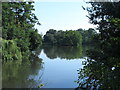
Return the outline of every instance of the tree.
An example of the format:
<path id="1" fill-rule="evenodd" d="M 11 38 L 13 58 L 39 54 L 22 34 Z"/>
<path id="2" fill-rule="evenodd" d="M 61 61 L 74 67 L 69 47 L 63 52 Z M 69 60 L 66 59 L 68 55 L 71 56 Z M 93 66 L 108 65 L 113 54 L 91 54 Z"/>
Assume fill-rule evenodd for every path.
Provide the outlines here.
<path id="1" fill-rule="evenodd" d="M 107 3 L 103 2 L 91 2 L 92 7 L 88 7 L 87 10 L 89 14 L 89 18 L 91 23 L 96 25 L 97 23 L 99 32 L 100 32 L 98 37 L 99 47 L 98 49 L 90 50 L 88 51 L 88 55 L 89 59 L 87 59 L 87 61 L 83 69 L 80 70 L 80 74 L 79 78 L 80 78 L 84 79 L 85 83 L 80 81 L 81 79 L 78 80 L 79 86 L 80 87 L 82 87 L 86 85 L 86 88 L 90 89 L 92 87 L 96 88 L 99 87 L 99 89 L 120 89 L 120 80 L 119 76 L 120 72 L 120 54 L 119 56 L 120 50 L 120 14 L 120 10 L 119 12 L 120 6 L 120 2 L 111 2 Z"/>
<path id="2" fill-rule="evenodd" d="M 29 35 L 30 41 L 30 47 L 29 45 L 30 50 L 34 50 L 38 48 L 38 47 L 42 45 L 42 37 L 39 33 L 38 35 L 37 29 L 36 31 L 31 30 Z"/>
<path id="3" fill-rule="evenodd" d="M 2 38 L 6 40 L 13 40 L 18 44 L 16 45 L 20 48 L 20 52 L 21 51 L 23 56 L 25 56 L 22 58 L 29 58 L 30 54 L 30 51 L 35 49 L 40 45 L 42 41 L 41 36 L 38 32 L 34 27 L 36 23 L 40 25 L 40 24 L 36 16 L 33 12 L 35 10 L 34 7 L 33 2 L 2 2 L 2 27 L 3 25 L 2 34 Z"/>
<path id="4" fill-rule="evenodd" d="M 82 43 L 83 45 L 94 44 L 94 38 L 97 34 L 97 33 L 93 28 L 89 28 L 88 30 L 79 29 L 77 30 L 82 36 Z"/>
<path id="5" fill-rule="evenodd" d="M 120 19 L 120 10 L 119 12 L 120 6 L 120 2 L 110 2 L 108 3 L 91 3 L 92 7 L 87 9 L 88 13 L 89 11 L 89 16 L 91 23 L 96 24 L 100 25 L 99 26 L 98 29 L 100 33 L 100 37 L 99 40 L 101 44 L 101 50 L 105 53 L 111 56 L 112 57 L 117 58 L 115 59 L 119 58 L 119 54 L 120 52 L 117 50 L 120 50 L 119 44 L 120 45 L 119 41 L 120 35 L 120 23 L 119 25 Z M 111 64 L 111 67 L 114 66 L 115 62 L 114 62 L 112 66 Z M 108 60 L 109 62 L 110 58 L 109 60 L 106 56 L 106 60 Z M 116 61 L 116 63 L 119 62 L 120 62 L 120 61 Z M 98 13 L 99 11 L 99 15 Z"/>
<path id="6" fill-rule="evenodd" d="M 71 31 L 73 30 L 65 31 L 57 31 L 52 29 L 51 31 L 51 29 L 45 33 L 47 34 L 45 35 L 44 36 L 44 43 L 52 45 L 56 45 L 61 46 L 59 45 L 64 46 L 77 46 L 81 45 L 82 41 L 82 39 L 81 34 L 77 31 Z"/>
<path id="7" fill-rule="evenodd" d="M 51 44 L 52 45 L 56 44 L 56 37 L 55 39 L 56 30 L 52 29 L 51 29 L 45 33 L 47 34 L 45 35 L 44 36 L 44 43 Z"/>

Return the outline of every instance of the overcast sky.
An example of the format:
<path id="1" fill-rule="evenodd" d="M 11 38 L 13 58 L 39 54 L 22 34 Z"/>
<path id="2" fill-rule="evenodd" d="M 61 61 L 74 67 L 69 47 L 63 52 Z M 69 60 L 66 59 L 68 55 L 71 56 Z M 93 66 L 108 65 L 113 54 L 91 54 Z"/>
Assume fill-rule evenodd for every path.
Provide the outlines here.
<path id="1" fill-rule="evenodd" d="M 62 30 L 76 30 L 80 28 L 86 29 L 90 28 L 94 28 L 94 26 L 92 24 L 88 23 L 89 19 L 85 16 L 88 15 L 87 11 L 83 10 L 82 6 L 86 7 L 90 4 L 85 4 L 87 3 L 80 1 L 82 2 L 46 2 L 48 1 L 44 2 L 37 2 L 39 1 L 35 2 L 35 13 L 39 20 L 39 22 L 42 24 L 39 26 L 37 25 L 35 26 L 38 30 L 41 35 L 42 32 L 43 36 L 49 29 Z"/>

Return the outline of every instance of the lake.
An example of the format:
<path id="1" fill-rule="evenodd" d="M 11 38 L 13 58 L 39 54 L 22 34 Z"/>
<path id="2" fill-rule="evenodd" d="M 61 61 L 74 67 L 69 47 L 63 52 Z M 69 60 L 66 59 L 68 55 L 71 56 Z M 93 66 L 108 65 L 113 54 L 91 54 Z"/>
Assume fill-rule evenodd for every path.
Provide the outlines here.
<path id="1" fill-rule="evenodd" d="M 41 88 L 75 88 L 78 86 L 76 82 L 73 82 L 77 80 L 78 76 L 78 72 L 77 70 L 83 67 L 82 62 L 82 61 L 86 60 L 83 58 L 85 57 L 84 50 L 82 47 L 70 47 L 66 46 L 62 47 L 52 46 L 46 46 L 41 49 L 39 49 L 33 52 L 33 55 L 31 56 L 31 60 L 27 60 L 10 62 L 3 64 L 2 69 L 2 76 L 3 88 L 37 88 L 40 84 L 44 84 L 45 85 Z"/>

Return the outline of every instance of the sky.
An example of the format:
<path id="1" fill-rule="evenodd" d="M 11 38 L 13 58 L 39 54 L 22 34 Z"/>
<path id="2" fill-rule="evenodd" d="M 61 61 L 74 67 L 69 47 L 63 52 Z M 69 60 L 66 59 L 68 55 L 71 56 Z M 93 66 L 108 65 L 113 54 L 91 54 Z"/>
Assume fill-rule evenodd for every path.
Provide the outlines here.
<path id="1" fill-rule="evenodd" d="M 96 26 L 93 26 L 93 25 L 89 23 L 89 21 L 88 17 L 85 16 L 88 15 L 88 12 L 84 10 L 83 10 L 82 6 L 86 7 L 91 5 L 89 5 L 87 4 L 81 0 L 81 2 L 49 2 L 45 1 L 47 2 L 42 2 L 36 1 L 35 4 L 35 13 L 38 19 L 41 24 L 40 26 L 36 25 L 35 28 L 37 28 L 39 33 L 44 35 L 49 29 L 62 30 L 76 30 L 80 28 L 86 29 L 90 28 L 94 28 Z"/>

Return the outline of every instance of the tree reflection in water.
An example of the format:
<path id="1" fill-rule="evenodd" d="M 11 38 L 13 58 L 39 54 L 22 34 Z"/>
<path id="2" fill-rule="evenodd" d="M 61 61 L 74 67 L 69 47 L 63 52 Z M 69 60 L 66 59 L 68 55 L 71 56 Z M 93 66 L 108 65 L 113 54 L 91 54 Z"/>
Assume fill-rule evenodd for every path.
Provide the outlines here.
<path id="1" fill-rule="evenodd" d="M 40 75 L 40 70 L 42 70 L 43 66 L 43 64 L 42 59 L 41 59 L 37 56 L 36 52 L 38 53 L 36 50 L 34 54 L 31 54 L 31 58 L 30 60 L 14 61 L 3 63 L 2 68 L 2 87 L 5 88 L 22 88 L 20 87 L 25 88 L 31 88 L 39 86 L 42 83 L 41 79 L 42 75 L 42 71 Z M 41 51 L 42 50 L 39 50 L 39 54 Z"/>
<path id="2" fill-rule="evenodd" d="M 54 59 L 58 57 L 61 59 L 66 59 L 70 60 L 71 59 L 77 59 L 82 57 L 82 47 L 81 46 L 77 47 L 71 46 L 44 46 L 43 48 L 44 52 L 47 56 L 48 57 L 51 59 Z"/>

